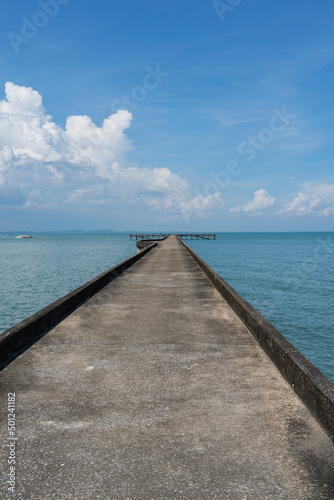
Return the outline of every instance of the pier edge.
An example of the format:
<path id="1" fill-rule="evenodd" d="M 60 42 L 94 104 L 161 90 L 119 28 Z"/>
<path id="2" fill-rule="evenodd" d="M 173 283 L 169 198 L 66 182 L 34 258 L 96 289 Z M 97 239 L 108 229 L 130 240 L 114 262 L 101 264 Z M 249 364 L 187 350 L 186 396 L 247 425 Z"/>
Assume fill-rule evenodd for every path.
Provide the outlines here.
<path id="1" fill-rule="evenodd" d="M 41 310 L 0 334 L 0 370 L 7 366 L 7 365 L 42 337 L 56 325 L 112 281 L 122 274 L 157 245 L 156 242 L 148 247 L 111 268 L 61 298 L 50 304 Z"/>
<path id="2" fill-rule="evenodd" d="M 261 347 L 278 369 L 282 375 L 334 442 L 334 384 L 287 340 L 280 332 L 239 294 L 183 241 L 179 239 L 180 244 L 182 244 L 224 299 L 253 335 Z"/>

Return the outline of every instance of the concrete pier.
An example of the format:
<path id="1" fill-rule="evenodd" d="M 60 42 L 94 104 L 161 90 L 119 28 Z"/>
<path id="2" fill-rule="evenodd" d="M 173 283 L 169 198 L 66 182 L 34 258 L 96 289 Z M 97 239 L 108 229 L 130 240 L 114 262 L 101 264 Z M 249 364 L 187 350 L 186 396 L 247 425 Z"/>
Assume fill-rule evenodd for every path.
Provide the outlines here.
<path id="1" fill-rule="evenodd" d="M 3 443 L 6 457 L 7 393 L 16 393 L 17 435 L 16 498 L 40 500 L 48 499 L 212 499 L 253 500 L 276 499 L 334 499 L 334 446 L 333 442 L 268 357 L 245 325 L 240 320 L 177 238 L 171 235 L 53 328 L 1 372 L 1 414 Z M 2 478 L 8 473 L 7 460 L 1 460 Z M 2 489 L 5 498 L 13 498 L 3 480 Z"/>

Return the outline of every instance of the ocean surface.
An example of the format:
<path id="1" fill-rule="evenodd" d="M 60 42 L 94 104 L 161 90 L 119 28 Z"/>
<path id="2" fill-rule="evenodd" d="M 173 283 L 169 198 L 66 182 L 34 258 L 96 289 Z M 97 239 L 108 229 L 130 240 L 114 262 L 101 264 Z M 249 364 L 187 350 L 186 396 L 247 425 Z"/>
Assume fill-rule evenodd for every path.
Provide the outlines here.
<path id="1" fill-rule="evenodd" d="M 186 241 L 186 243 L 255 308 L 262 314 L 296 347 L 334 383 L 334 233 L 219 233 L 216 241 Z"/>
<path id="2" fill-rule="evenodd" d="M 334 233 L 218 233 L 215 241 L 188 241 L 189 245 L 234 288 L 257 309 L 290 341 L 334 383 Z M 135 241 L 130 241 L 127 233 L 102 234 L 90 233 L 72 234 L 68 233 L 50 234 L 35 234 L 33 239 L 17 240 L 12 235 L 0 234 L 0 274 L 1 278 L 0 295 L 0 333 L 88 281 L 107 269 L 136 253 Z"/>
<path id="3" fill-rule="evenodd" d="M 101 234 L 87 233 L 73 234 L 69 233 L 51 234 L 34 234 L 32 239 L 14 239 L 13 235 L 0 234 L 0 275 L 1 279 L 0 294 L 0 333 L 26 318 L 110 268 L 137 252 L 135 241 L 129 241 L 129 234 Z"/>

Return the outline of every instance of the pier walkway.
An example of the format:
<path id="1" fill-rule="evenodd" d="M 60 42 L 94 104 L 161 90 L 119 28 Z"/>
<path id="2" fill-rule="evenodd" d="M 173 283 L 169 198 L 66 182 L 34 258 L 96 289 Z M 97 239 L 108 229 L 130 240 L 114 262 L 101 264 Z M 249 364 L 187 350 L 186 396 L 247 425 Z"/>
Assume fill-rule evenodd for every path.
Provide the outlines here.
<path id="1" fill-rule="evenodd" d="M 1 417 L 7 419 L 6 405 L 7 393 L 15 391 L 17 404 L 17 473 L 16 498 L 40 500 L 49 499 L 136 499 L 149 500 L 172 499 L 276 499 L 297 500 L 334 499 L 334 445 L 251 335 L 174 235 L 161 242 L 122 275 L 96 294 L 4 369 L 1 374 Z M 13 498 L 3 485 L 5 498 Z"/>

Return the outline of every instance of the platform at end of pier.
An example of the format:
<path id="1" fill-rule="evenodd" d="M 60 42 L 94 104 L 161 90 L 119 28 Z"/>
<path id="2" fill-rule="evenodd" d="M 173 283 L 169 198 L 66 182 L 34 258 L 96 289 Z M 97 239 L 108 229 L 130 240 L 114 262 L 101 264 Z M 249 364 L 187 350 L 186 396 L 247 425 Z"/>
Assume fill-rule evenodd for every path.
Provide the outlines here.
<path id="1" fill-rule="evenodd" d="M 170 235 L 168 234 L 161 233 L 155 234 L 140 234 L 136 233 L 138 234 L 130 234 L 130 240 L 135 239 L 137 242 L 137 240 L 152 241 L 159 241 L 164 239 Z"/>
<path id="2" fill-rule="evenodd" d="M 190 239 L 193 240 L 195 239 L 200 240 L 198 239 L 207 240 L 216 240 L 216 234 L 200 233 L 180 233 L 182 234 L 177 234 L 177 237 L 182 240 L 184 239 L 186 240 Z"/>

